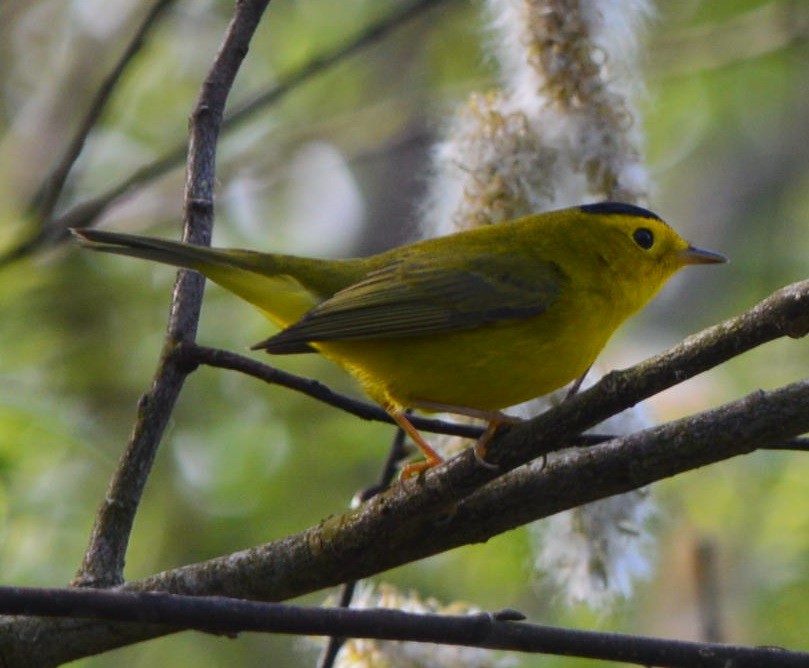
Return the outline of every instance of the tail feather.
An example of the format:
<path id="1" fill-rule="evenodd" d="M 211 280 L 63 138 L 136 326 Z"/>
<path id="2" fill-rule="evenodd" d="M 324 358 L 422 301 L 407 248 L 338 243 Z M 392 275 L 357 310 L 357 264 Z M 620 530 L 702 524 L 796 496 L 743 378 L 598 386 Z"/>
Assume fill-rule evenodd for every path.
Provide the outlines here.
<path id="1" fill-rule="evenodd" d="M 322 298 L 320 294 L 299 282 L 297 269 L 303 260 L 290 256 L 268 254 L 245 250 L 219 249 L 166 240 L 85 228 L 70 230 L 82 245 L 93 250 L 140 258 L 198 271 L 261 310 L 268 318 L 282 328 L 296 321 Z"/>
<path id="2" fill-rule="evenodd" d="M 198 270 L 205 274 L 206 267 L 212 264 L 222 266 L 234 266 L 251 271 L 264 272 L 254 258 L 251 263 L 247 257 L 239 257 L 243 254 L 248 256 L 253 254 L 247 251 L 240 253 L 229 251 L 225 252 L 207 247 L 173 241 L 106 231 L 89 228 L 71 228 L 71 232 L 82 246 L 93 250 L 150 260 L 179 267 Z"/>

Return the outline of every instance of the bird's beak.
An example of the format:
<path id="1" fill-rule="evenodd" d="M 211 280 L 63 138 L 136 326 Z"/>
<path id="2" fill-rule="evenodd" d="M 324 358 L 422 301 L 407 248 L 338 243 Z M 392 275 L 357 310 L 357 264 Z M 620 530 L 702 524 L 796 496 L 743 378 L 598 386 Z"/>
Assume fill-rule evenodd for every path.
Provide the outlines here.
<path id="1" fill-rule="evenodd" d="M 724 256 L 718 253 L 689 245 L 688 247 L 677 254 L 680 260 L 683 265 L 690 264 L 704 264 L 725 263 L 729 260 Z"/>

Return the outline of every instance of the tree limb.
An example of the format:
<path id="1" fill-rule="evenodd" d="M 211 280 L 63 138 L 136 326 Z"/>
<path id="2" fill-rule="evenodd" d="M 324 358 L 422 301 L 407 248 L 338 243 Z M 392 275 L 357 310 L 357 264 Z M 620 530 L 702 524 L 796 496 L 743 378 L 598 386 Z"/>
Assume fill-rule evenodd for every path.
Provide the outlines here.
<path id="1" fill-rule="evenodd" d="M 319 381 L 295 375 L 251 358 L 228 351 L 202 346 L 192 342 L 184 342 L 176 347 L 176 353 L 183 363 L 191 367 L 202 364 L 213 367 L 237 371 L 268 383 L 301 393 L 328 405 L 333 406 L 362 419 L 395 424 L 390 415 L 378 405 L 352 398 L 334 391 Z M 483 432 L 483 428 L 476 425 L 455 423 L 413 415 L 408 418 L 417 428 L 430 432 L 453 435 L 477 439 Z"/>
<path id="2" fill-rule="evenodd" d="M 151 388 L 139 401 L 137 418 L 129 442 L 110 483 L 108 491 L 97 514 L 89 545 L 73 583 L 80 586 L 108 586 L 122 583 L 127 545 L 137 509 L 163 433 L 189 370 L 172 351 L 179 341 L 193 341 L 196 335 L 205 280 L 197 272 L 179 271 L 175 285 L 165 345 Z M 226 100 L 240 65 L 247 52 L 249 43 L 269 0 L 240 1 L 221 48 L 205 81 L 192 116 L 184 209 L 184 241 L 209 245 L 213 224 L 213 204 L 215 177 L 215 151 Z"/>
<path id="3" fill-rule="evenodd" d="M 230 635 L 246 631 L 253 631 L 305 635 L 337 635 L 388 640 L 427 642 L 530 653 L 538 653 L 627 662 L 639 665 L 678 668 L 697 666 L 704 668 L 802 668 L 809 663 L 809 654 L 772 647 L 746 647 L 715 643 L 688 642 L 621 634 L 576 630 L 525 623 L 521 614 L 512 610 L 456 615 L 413 613 L 392 609 L 370 609 L 318 608 L 255 602 L 217 597 L 197 597 L 152 593 L 11 587 L 0 587 L 0 613 L 80 618 L 104 621 L 162 625 Z"/>
<path id="4" fill-rule="evenodd" d="M 156 0 L 149 10 L 116 64 L 102 82 L 85 116 L 63 154 L 54 167 L 48 174 L 32 199 L 29 208 L 43 223 L 51 217 L 57 201 L 61 194 L 68 176 L 80 154 L 90 133 L 94 129 L 122 76 L 143 46 L 147 35 L 156 24 L 163 13 L 176 0 Z"/>

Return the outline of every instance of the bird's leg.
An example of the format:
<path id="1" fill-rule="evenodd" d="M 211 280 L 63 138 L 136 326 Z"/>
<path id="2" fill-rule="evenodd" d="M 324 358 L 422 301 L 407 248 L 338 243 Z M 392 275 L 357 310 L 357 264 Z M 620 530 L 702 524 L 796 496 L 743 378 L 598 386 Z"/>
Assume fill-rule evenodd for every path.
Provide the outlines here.
<path id="1" fill-rule="evenodd" d="M 487 421 L 487 426 L 483 434 L 478 438 L 473 451 L 476 460 L 484 467 L 493 470 L 498 470 L 497 466 L 485 460 L 487 446 L 499 427 L 505 424 L 513 424 L 521 422 L 522 418 L 505 414 L 499 411 L 488 411 L 465 407 L 456 406 L 426 401 L 415 402 L 415 406 L 427 410 L 457 414 Z"/>
<path id="2" fill-rule="evenodd" d="M 498 465 L 493 464 L 485 459 L 489 443 L 501 426 L 505 424 L 515 424 L 523 421 L 523 419 L 515 416 L 511 416 L 498 412 L 496 412 L 489 421 L 485 431 L 479 438 L 474 446 L 473 453 L 478 463 L 484 467 L 493 470 L 499 470 Z"/>
<path id="3" fill-rule="evenodd" d="M 565 400 L 569 399 L 576 394 L 579 390 L 585 378 L 591 369 L 591 365 L 574 381 L 565 397 Z"/>
<path id="4" fill-rule="evenodd" d="M 410 423 L 405 414 L 401 409 L 390 407 L 385 407 L 386 410 L 399 427 L 412 439 L 426 457 L 425 461 L 417 462 L 407 465 L 402 469 L 401 478 L 405 480 L 421 474 L 427 470 L 444 462 L 444 460 L 429 444 L 415 427 Z"/>
<path id="5" fill-rule="evenodd" d="M 483 434 L 477 440 L 473 448 L 473 453 L 476 461 L 485 468 L 492 470 L 499 470 L 498 465 L 489 462 L 484 458 L 487 452 L 488 444 L 502 423 L 492 419 L 488 424 Z"/>

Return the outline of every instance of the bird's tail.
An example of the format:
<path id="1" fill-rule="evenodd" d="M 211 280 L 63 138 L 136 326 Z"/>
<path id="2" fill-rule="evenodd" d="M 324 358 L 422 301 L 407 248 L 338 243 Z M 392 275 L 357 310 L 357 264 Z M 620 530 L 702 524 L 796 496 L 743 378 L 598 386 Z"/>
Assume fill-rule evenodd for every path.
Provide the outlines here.
<path id="1" fill-rule="evenodd" d="M 298 278 L 306 266 L 302 258 L 244 250 L 220 249 L 155 238 L 84 228 L 70 230 L 81 245 L 93 250 L 140 258 L 198 271 L 223 287 L 256 306 L 278 325 L 284 327 L 297 320 L 322 298 L 317 291 L 303 285 Z"/>
<path id="2" fill-rule="evenodd" d="M 146 259 L 165 264 L 196 270 L 207 275 L 213 266 L 237 267 L 249 271 L 270 275 L 279 273 L 272 265 L 272 255 L 255 253 L 250 251 L 222 250 L 180 242 L 100 230 L 89 228 L 72 228 L 70 231 L 82 246 L 93 250 Z"/>

